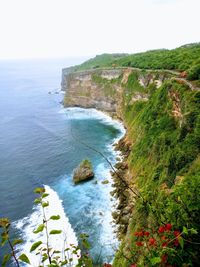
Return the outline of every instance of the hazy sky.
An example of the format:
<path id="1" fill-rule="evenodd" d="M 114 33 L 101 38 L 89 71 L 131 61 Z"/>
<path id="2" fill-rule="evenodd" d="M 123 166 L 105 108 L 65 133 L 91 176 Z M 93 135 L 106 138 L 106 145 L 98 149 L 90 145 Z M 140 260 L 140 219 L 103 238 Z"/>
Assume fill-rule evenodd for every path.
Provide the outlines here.
<path id="1" fill-rule="evenodd" d="M 124 52 L 132 53 L 157 48 L 173 48 L 188 43 L 200 41 L 200 0 L 0 0 L 0 58 L 24 58 L 47 57 L 74 56 L 89 56 L 103 53 Z"/>

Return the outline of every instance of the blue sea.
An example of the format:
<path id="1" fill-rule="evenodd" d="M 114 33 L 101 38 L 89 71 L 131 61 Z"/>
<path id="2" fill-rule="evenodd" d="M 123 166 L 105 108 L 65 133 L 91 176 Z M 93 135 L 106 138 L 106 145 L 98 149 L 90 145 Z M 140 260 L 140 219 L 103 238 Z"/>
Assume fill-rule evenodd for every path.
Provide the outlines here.
<path id="1" fill-rule="evenodd" d="M 62 105 L 63 94 L 60 90 L 62 68 L 80 63 L 81 59 L 45 59 L 41 60 L 0 61 L 0 217 L 9 217 L 12 222 L 11 237 L 20 237 L 25 241 L 19 248 L 19 254 L 25 251 L 28 255 L 31 244 L 38 238 L 32 231 L 42 222 L 42 210 L 33 204 L 35 196 L 33 192 L 34 188 L 44 186 L 49 194 L 48 200 L 50 205 L 47 211 L 48 215 L 57 214 L 61 215 L 61 220 L 53 222 L 49 228 L 62 229 L 65 236 L 56 237 L 50 241 L 54 247 L 59 248 L 65 238 L 69 244 L 78 244 L 80 233 L 87 233 L 92 247 L 90 253 L 96 263 L 111 262 L 115 251 L 118 245 L 118 241 L 115 235 L 115 226 L 112 221 L 111 213 L 115 207 L 116 201 L 111 197 L 112 185 L 110 173 L 110 167 L 100 155 L 83 144 L 84 143 L 101 152 L 114 164 L 116 156 L 112 144 L 124 134 L 123 126 L 118 122 L 114 121 L 104 114 L 93 109 L 70 108 L 64 109 Z M 92 180 L 75 186 L 72 180 L 73 170 L 85 158 L 91 159 L 96 177 Z M 37 258 L 29 254 L 33 266 L 37 266 Z M 0 261 L 5 250 L 0 249 Z M 108 184 L 101 184 L 106 179 L 110 180 Z"/>

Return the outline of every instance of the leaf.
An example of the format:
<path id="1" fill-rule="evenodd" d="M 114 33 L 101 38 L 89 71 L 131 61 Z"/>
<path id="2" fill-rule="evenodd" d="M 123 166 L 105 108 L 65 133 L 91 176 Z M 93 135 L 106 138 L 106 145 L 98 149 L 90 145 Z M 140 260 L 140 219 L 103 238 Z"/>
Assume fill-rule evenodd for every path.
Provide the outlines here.
<path id="1" fill-rule="evenodd" d="M 11 256 L 11 254 L 8 254 L 4 255 L 4 256 L 2 264 L 2 267 L 5 267 L 7 262 L 10 260 Z"/>
<path id="2" fill-rule="evenodd" d="M 41 194 L 45 192 L 45 188 L 35 188 L 34 193 Z"/>
<path id="3" fill-rule="evenodd" d="M 54 215 L 50 217 L 50 220 L 59 220 L 60 219 L 60 215 Z"/>
<path id="4" fill-rule="evenodd" d="M 90 245 L 88 241 L 85 239 L 83 239 L 82 242 L 83 247 L 87 249 L 90 249 Z"/>
<path id="5" fill-rule="evenodd" d="M 48 258 L 48 257 L 47 253 L 44 253 L 42 258 L 42 262 L 46 261 Z"/>
<path id="6" fill-rule="evenodd" d="M 49 203 L 47 202 L 43 202 L 42 205 L 43 209 L 44 208 L 49 206 Z"/>
<path id="7" fill-rule="evenodd" d="M 37 229 L 32 232 L 36 234 L 43 231 L 45 226 L 46 225 L 43 224 L 39 225 Z"/>
<path id="8" fill-rule="evenodd" d="M 23 254 L 19 257 L 19 261 L 20 259 L 21 261 L 26 263 L 29 264 L 30 264 L 30 261 L 28 257 L 24 254 Z"/>
<path id="9" fill-rule="evenodd" d="M 50 232 L 50 236 L 51 235 L 55 234 L 53 235 L 58 234 L 59 234 L 63 232 L 60 230 L 51 230 Z"/>
<path id="10" fill-rule="evenodd" d="M 44 193 L 43 195 L 42 193 L 42 198 L 45 198 L 50 195 L 48 193 Z"/>
<path id="11" fill-rule="evenodd" d="M 188 230 L 184 225 L 183 227 L 183 231 L 182 232 L 187 235 L 188 234 Z"/>
<path id="12" fill-rule="evenodd" d="M 2 240 L 1 245 L 3 246 L 7 241 L 9 237 L 9 236 L 7 232 L 2 232 L 4 233 L 1 233 Z"/>
<path id="13" fill-rule="evenodd" d="M 183 249 L 184 245 L 184 241 L 182 237 L 180 236 L 178 239 L 179 242 L 182 249 Z"/>
<path id="14" fill-rule="evenodd" d="M 61 266 L 63 266 L 67 264 L 68 264 L 68 260 L 65 260 L 61 262 Z"/>
<path id="15" fill-rule="evenodd" d="M 0 221 L 0 228 L 3 227 L 4 228 L 8 228 L 10 226 L 10 222 L 8 218 L 1 218 Z"/>
<path id="16" fill-rule="evenodd" d="M 153 265 L 157 265 L 155 264 L 161 263 L 161 258 L 159 257 L 155 257 L 150 260 L 152 264 Z"/>
<path id="17" fill-rule="evenodd" d="M 60 250 L 56 250 L 52 253 L 55 254 L 61 253 L 61 251 Z"/>
<path id="18" fill-rule="evenodd" d="M 23 240 L 21 239 L 15 239 L 13 242 L 13 246 L 15 246 L 15 245 L 23 243 Z"/>
<path id="19" fill-rule="evenodd" d="M 192 228 L 190 230 L 191 234 L 198 234 L 198 231 L 196 229 Z"/>
<path id="20" fill-rule="evenodd" d="M 35 242 L 31 247 L 30 252 L 34 251 L 35 249 L 39 247 L 42 243 L 41 241 L 37 241 L 39 242 Z"/>
<path id="21" fill-rule="evenodd" d="M 41 203 L 41 199 L 40 198 L 36 198 L 34 201 L 35 204 L 37 204 Z"/>

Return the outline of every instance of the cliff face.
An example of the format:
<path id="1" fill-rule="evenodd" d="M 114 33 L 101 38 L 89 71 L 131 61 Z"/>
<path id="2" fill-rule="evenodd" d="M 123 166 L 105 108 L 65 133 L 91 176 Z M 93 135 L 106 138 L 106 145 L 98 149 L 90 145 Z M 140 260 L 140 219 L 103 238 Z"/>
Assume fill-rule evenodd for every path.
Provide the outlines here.
<path id="1" fill-rule="evenodd" d="M 66 91 L 64 102 L 64 106 L 77 106 L 87 108 L 95 108 L 104 111 L 108 112 L 115 113 L 119 105 L 119 101 L 121 93 L 121 87 L 116 83 L 115 83 L 122 73 L 122 70 L 102 70 L 100 71 L 89 71 L 74 73 L 68 73 L 64 72 L 63 76 L 62 85 L 62 90 Z M 111 83 L 114 85 L 111 87 Z"/>
<path id="2" fill-rule="evenodd" d="M 65 107 L 69 107 L 77 106 L 87 108 L 95 108 L 106 112 L 113 113 L 120 117 L 122 116 L 121 111 L 124 95 L 123 97 L 123 92 L 129 91 L 130 87 L 128 83 L 131 74 L 136 73 L 138 83 L 141 87 L 146 88 L 150 84 L 154 84 L 158 87 L 160 87 L 162 83 L 169 75 L 149 71 L 147 72 L 142 72 L 138 70 L 129 68 L 121 68 L 117 69 L 113 69 L 91 70 L 80 72 L 70 72 L 70 69 L 63 69 L 62 76 L 62 90 L 66 92 L 64 102 Z M 148 100 L 148 94 L 144 92 L 135 92 L 130 100 L 133 102 L 139 100 Z"/>
<path id="3" fill-rule="evenodd" d="M 122 242 L 113 262 L 113 267 L 125 267 L 130 266 L 130 262 L 137 263 L 141 266 L 152 266 L 150 257 L 155 257 L 154 250 L 147 250 L 145 245 L 139 254 L 137 243 L 141 244 L 138 234 L 143 229 L 148 231 L 150 237 L 154 237 L 154 233 L 158 232 L 159 227 L 167 223 L 173 226 L 173 230 L 182 231 L 186 225 L 188 229 L 194 229 L 200 232 L 199 216 L 200 212 L 200 200 L 199 196 L 200 184 L 200 92 L 189 86 L 186 81 L 173 77 L 177 74 L 166 71 L 146 71 L 130 68 L 123 68 L 119 69 L 95 70 L 72 73 L 68 70 L 63 70 L 62 90 L 66 91 L 65 98 L 65 106 L 78 106 L 88 108 L 92 107 L 115 114 L 122 119 L 127 128 L 127 136 L 119 142 L 119 147 L 124 153 L 124 161 L 115 166 L 116 170 L 113 174 L 114 188 L 112 195 L 120 200 L 113 217 L 119 226 L 119 232 Z M 191 234 L 186 237 L 190 240 L 190 245 L 183 249 L 179 246 L 175 248 L 178 257 L 167 253 L 168 264 L 180 266 L 186 265 L 197 266 L 200 261 L 199 257 L 200 253 L 199 248 L 195 247 L 195 243 L 200 243 L 199 236 Z M 163 250 L 158 250 L 157 258 L 161 259 Z M 156 242 L 161 242 L 157 236 Z"/>

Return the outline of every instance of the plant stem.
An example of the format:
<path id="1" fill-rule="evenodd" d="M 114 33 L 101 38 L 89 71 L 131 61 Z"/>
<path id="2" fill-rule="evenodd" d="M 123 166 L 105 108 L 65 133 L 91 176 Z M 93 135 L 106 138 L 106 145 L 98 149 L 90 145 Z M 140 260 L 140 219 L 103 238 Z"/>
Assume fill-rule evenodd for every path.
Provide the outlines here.
<path id="1" fill-rule="evenodd" d="M 45 213 L 44 207 L 42 207 L 43 211 L 43 217 L 44 219 L 43 220 L 45 224 L 46 238 L 47 253 L 49 262 L 51 265 L 51 257 L 49 251 L 49 241 L 48 228 L 47 221 Z"/>
<path id="2" fill-rule="evenodd" d="M 17 257 L 16 257 L 14 248 L 9 238 L 8 241 L 10 247 L 12 251 L 12 255 L 16 263 L 17 267 L 20 267 Z"/>

